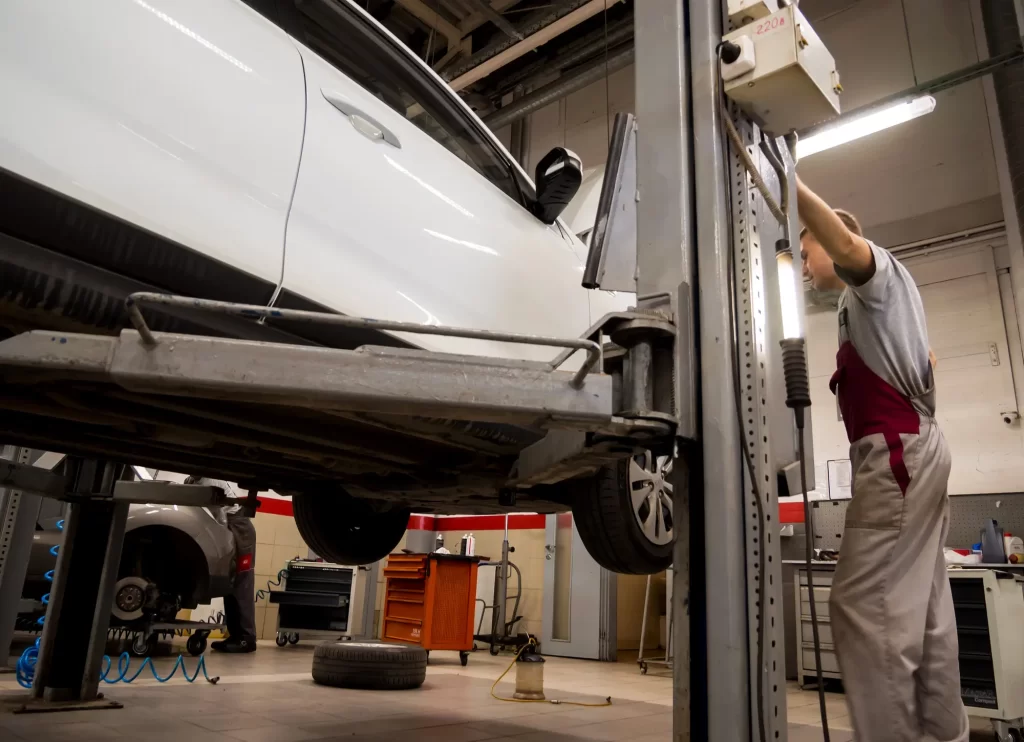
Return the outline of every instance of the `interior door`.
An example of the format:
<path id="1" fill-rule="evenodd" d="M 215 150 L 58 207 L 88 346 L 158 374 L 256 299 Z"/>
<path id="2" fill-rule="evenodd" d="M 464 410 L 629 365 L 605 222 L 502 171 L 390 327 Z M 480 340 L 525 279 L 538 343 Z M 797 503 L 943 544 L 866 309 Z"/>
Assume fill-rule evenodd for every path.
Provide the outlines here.
<path id="1" fill-rule="evenodd" d="M 570 512 L 546 516 L 545 539 L 545 565 L 541 649 L 545 655 L 612 661 L 616 659 L 616 576 L 601 568 L 591 557 L 582 543 Z"/>

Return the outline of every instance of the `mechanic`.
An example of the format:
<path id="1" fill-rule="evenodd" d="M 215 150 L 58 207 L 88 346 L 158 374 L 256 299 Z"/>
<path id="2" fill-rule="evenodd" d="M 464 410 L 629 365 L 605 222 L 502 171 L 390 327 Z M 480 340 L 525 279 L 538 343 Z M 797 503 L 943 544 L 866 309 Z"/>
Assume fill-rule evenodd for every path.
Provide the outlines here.
<path id="1" fill-rule="evenodd" d="M 847 511 L 842 548 L 831 589 L 830 610 L 834 639 L 856 738 L 863 742 L 938 740 L 967 742 L 970 725 L 961 698 L 955 618 L 943 551 L 949 523 L 947 488 L 951 462 L 949 449 L 935 419 L 934 373 L 921 297 L 910 273 L 887 251 L 865 239 L 858 221 L 849 213 L 833 209 L 797 179 L 804 274 L 817 290 L 841 290 L 838 319 L 840 348 L 830 388 L 837 397 L 851 447 L 853 498 Z"/>
<path id="2" fill-rule="evenodd" d="M 225 619 L 229 635 L 226 640 L 214 641 L 210 645 L 213 650 L 229 653 L 244 653 L 253 652 L 257 649 L 255 621 L 255 588 L 254 565 L 256 546 L 256 535 L 254 525 L 240 503 L 217 508 L 220 512 L 215 514 L 218 520 L 224 522 L 233 535 L 236 548 L 236 573 L 232 592 L 224 597 Z M 202 477 L 188 477 L 185 482 L 219 487 L 230 497 L 241 498 L 234 485 L 227 481 Z"/>

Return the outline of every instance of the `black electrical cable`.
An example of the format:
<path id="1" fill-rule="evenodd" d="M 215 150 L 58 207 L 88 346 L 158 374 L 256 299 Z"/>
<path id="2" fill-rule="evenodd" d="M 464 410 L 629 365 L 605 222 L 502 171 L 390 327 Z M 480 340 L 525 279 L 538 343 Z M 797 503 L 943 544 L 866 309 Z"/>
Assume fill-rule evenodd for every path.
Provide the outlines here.
<path id="1" fill-rule="evenodd" d="M 811 511 L 806 475 L 805 450 L 805 441 L 803 424 L 798 426 L 798 445 L 805 520 L 805 563 L 807 567 L 809 599 L 811 613 L 812 633 L 816 667 L 816 674 L 820 716 L 822 724 L 824 742 L 830 742 L 821 658 L 819 630 L 815 603 L 813 581 L 813 533 Z"/>

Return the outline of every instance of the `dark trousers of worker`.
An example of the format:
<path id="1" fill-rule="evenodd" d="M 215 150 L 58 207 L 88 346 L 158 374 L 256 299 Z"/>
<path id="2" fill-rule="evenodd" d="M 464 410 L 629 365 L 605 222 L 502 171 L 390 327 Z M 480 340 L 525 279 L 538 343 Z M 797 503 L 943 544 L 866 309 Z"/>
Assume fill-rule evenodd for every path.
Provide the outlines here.
<path id="1" fill-rule="evenodd" d="M 234 537 L 236 549 L 236 571 L 234 587 L 231 593 L 224 598 L 225 610 L 225 620 L 230 638 L 236 640 L 256 641 L 254 560 L 255 556 L 256 538 L 255 529 L 251 519 L 241 512 L 227 515 L 227 524 Z"/>
<path id="2" fill-rule="evenodd" d="M 893 447 L 882 432 L 865 436 L 851 444 L 854 494 L 846 515 L 846 525 L 830 599 L 831 627 L 857 742 L 968 742 L 969 725 L 961 697 L 955 616 L 943 552 L 950 519 L 947 486 L 951 460 L 945 439 L 932 418 L 921 418 L 918 434 L 899 434 L 901 477 L 895 477 Z"/>

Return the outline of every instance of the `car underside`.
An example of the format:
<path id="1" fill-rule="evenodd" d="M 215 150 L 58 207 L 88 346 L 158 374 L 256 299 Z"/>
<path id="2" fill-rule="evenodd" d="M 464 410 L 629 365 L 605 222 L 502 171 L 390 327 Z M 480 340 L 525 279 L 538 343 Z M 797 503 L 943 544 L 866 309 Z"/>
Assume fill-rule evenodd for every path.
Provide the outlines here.
<path id="1" fill-rule="evenodd" d="M 228 479 L 244 487 L 286 493 L 347 491 L 350 495 L 435 513 L 497 513 L 517 509 L 538 512 L 564 511 L 570 503 L 554 488 L 537 489 L 538 497 L 520 497 L 515 506 L 498 504 L 498 490 L 507 482 L 519 451 L 544 436 L 541 430 L 502 423 L 318 409 L 252 401 L 213 400 L 134 391 L 114 383 L 61 372 L 5 368 L 2 373 L 0 438 L 79 457 L 125 460 L 138 465 Z M 0 174 L 8 198 L 0 208 L 0 331 L 2 338 L 33 330 L 113 336 L 129 325 L 123 302 L 135 291 L 169 292 L 266 305 L 274 290 L 176 245 L 4 173 Z M 390 334 L 350 328 L 319 327 L 272 320 L 262 323 L 187 310 L 162 308 L 144 312 L 153 330 L 189 335 L 337 348 L 409 346 Z M 281 296 L 275 307 L 321 310 L 294 296 Z"/>

